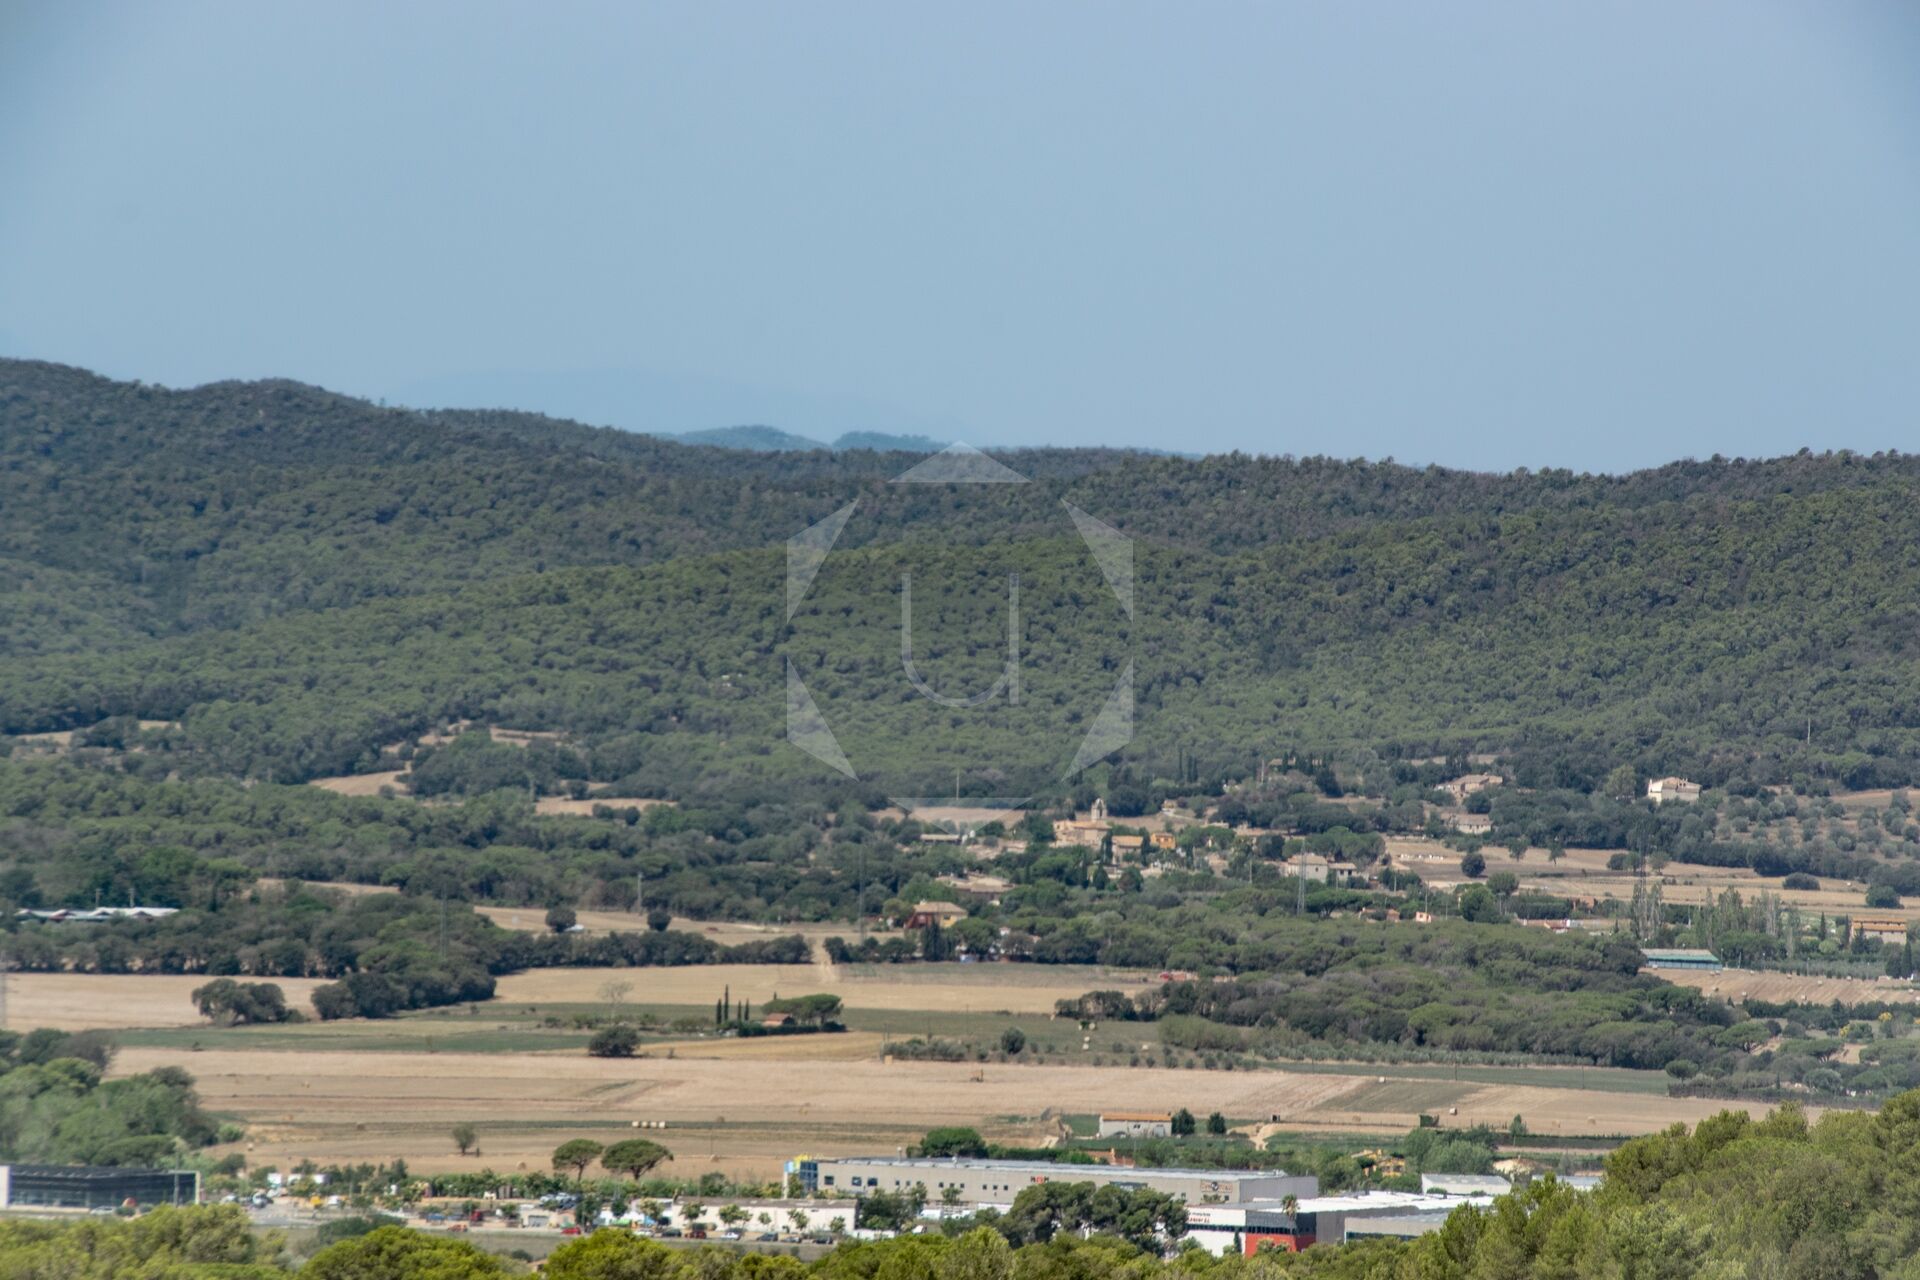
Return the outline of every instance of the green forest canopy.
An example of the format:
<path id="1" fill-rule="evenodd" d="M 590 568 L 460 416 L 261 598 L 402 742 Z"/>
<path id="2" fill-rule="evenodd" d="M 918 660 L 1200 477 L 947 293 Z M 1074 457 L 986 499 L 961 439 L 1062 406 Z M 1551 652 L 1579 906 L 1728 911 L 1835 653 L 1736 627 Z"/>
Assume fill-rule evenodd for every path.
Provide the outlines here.
<path id="1" fill-rule="evenodd" d="M 1053 779 L 1124 658 L 1134 659 L 1138 730 L 1123 756 L 1151 773 L 1188 758 L 1241 768 L 1278 743 L 1559 751 L 1585 775 L 1622 760 L 1703 779 L 1833 777 L 1856 785 L 1909 782 L 1920 759 L 1920 676 L 1908 653 L 1920 598 L 1920 458 L 1839 454 L 1685 463 L 1619 477 L 1524 471 L 1496 476 L 1322 459 L 1152 457 L 1100 450 L 1036 450 L 1010 455 L 1031 485 L 887 485 L 913 458 L 862 450 L 764 455 L 689 446 L 518 414 L 391 411 L 294 383 L 219 384 L 177 393 L 30 362 L 3 362 L 0 381 L 0 732 L 64 730 L 123 715 L 180 724 L 148 747 L 185 772 L 291 780 L 374 767 L 381 748 L 457 716 L 569 734 L 592 778 L 675 794 L 738 773 L 823 783 L 830 775 L 783 743 L 785 661 L 794 660 L 861 768 L 895 786 L 951 785 L 952 729 L 986 769 L 963 784 L 983 789 Z M 923 617 L 948 623 L 927 664 L 936 687 L 977 688 L 997 669 L 1006 572 L 1020 572 L 1031 698 L 946 726 L 898 690 L 895 583 L 912 567 Z M 782 540 L 857 497 L 861 505 L 799 614 L 784 621 Z M 1059 507 L 1064 498 L 1134 537 L 1136 616 L 1119 611 Z"/>

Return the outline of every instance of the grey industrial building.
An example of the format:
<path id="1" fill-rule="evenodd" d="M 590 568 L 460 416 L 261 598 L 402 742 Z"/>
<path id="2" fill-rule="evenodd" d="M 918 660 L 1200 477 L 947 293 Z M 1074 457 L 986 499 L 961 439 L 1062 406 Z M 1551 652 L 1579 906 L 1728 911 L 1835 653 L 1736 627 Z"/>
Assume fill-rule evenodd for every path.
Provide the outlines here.
<path id="1" fill-rule="evenodd" d="M 1452 1210 L 1462 1204 L 1491 1204 L 1491 1194 L 1455 1197 L 1405 1192 L 1363 1191 L 1324 1196 L 1306 1196 L 1291 1200 L 1257 1200 L 1236 1204 L 1194 1206 L 1188 1209 L 1188 1238 L 1217 1256 L 1236 1251 L 1252 1256 L 1264 1247 L 1295 1251 L 1317 1244 L 1334 1244 L 1375 1235 L 1414 1236 L 1437 1228 Z"/>
<path id="2" fill-rule="evenodd" d="M 45 1207 L 86 1209 L 119 1207 L 130 1201 L 140 1206 L 195 1204 L 200 1198 L 200 1175 L 194 1171 L 136 1168 L 14 1164 L 0 1166 L 0 1208 Z"/>
<path id="3" fill-rule="evenodd" d="M 848 1194 L 858 1196 L 878 1190 L 891 1193 L 923 1186 L 930 1202 L 939 1203 L 951 1188 L 961 1204 L 1009 1204 L 1026 1187 L 1048 1182 L 1089 1183 L 1155 1191 L 1196 1204 L 1227 1204 L 1248 1200 L 1314 1196 L 1318 1191 L 1317 1178 L 1276 1171 L 1248 1171 L 1114 1166 L 968 1158 L 851 1157 L 834 1159 L 800 1159 L 789 1167 L 808 1195 Z"/>

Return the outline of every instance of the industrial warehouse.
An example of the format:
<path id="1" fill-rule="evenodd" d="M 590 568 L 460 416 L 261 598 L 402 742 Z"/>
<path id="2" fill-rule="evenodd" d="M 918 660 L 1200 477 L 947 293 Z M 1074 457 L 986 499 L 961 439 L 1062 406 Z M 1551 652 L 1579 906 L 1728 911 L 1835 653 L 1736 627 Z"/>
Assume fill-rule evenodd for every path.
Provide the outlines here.
<path id="1" fill-rule="evenodd" d="M 1009 1205 L 1024 1187 L 1048 1182 L 1087 1183 L 1148 1190 L 1176 1197 L 1190 1203 L 1232 1203 L 1257 1199 L 1312 1196 L 1318 1192 L 1318 1179 L 1275 1171 L 1248 1171 L 1065 1164 L 978 1158 L 855 1157 L 816 1160 L 803 1157 L 789 1164 L 789 1175 L 797 1179 L 804 1194 L 864 1194 L 878 1189 L 893 1192 L 923 1186 L 933 1199 L 951 1198 L 956 1203 L 970 1205 Z"/>
<path id="2" fill-rule="evenodd" d="M 1239 1204 L 1188 1206 L 1187 1237 L 1216 1256 L 1236 1251 L 1251 1255 L 1266 1247 L 1293 1252 L 1315 1244 L 1335 1244 L 1368 1236 L 1421 1234 L 1437 1228 L 1453 1210 L 1464 1204 L 1489 1205 L 1494 1197 L 1485 1194 L 1466 1197 L 1411 1192 L 1367 1191 L 1328 1196 L 1310 1195 L 1293 1199 L 1258 1199 Z"/>
<path id="3" fill-rule="evenodd" d="M 140 1206 L 196 1204 L 200 1199 L 200 1174 L 191 1170 L 14 1164 L 0 1166 L 0 1208 L 112 1209 L 130 1205 Z"/>
<path id="4" fill-rule="evenodd" d="M 1279 1172 L 1068 1164 L 982 1158 L 875 1157 L 817 1158 L 802 1156 L 788 1163 L 787 1173 L 804 1195 L 828 1196 L 921 1191 L 930 1202 L 944 1201 L 952 1209 L 1010 1208 L 1022 1189 L 1045 1183 L 1080 1183 L 1151 1191 L 1175 1197 L 1187 1203 L 1187 1238 L 1218 1257 L 1232 1251 L 1251 1255 L 1266 1247 L 1295 1251 L 1311 1246 L 1379 1236 L 1411 1237 L 1436 1229 L 1461 1205 L 1487 1206 L 1514 1186 L 1498 1175 L 1425 1175 L 1419 1192 L 1371 1190 L 1321 1196 L 1317 1177 Z M 1591 1190 L 1598 1178 L 1566 1178 L 1577 1190 Z"/>

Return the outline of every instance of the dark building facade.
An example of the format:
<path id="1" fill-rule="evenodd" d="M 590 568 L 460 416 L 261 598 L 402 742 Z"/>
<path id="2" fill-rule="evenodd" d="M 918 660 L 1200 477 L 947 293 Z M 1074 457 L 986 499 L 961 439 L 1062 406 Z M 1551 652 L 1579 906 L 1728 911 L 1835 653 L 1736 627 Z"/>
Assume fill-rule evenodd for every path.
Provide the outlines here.
<path id="1" fill-rule="evenodd" d="M 194 1171 L 107 1167 L 28 1165 L 0 1165 L 0 1207 L 117 1208 L 130 1200 L 141 1206 L 193 1204 L 199 1202 L 200 1176 Z"/>

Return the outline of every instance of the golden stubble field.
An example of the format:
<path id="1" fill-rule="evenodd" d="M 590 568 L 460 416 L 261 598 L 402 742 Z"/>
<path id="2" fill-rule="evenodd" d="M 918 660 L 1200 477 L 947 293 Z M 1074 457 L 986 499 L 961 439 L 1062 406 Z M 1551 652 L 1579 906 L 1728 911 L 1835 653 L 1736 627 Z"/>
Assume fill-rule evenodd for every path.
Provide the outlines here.
<path id="1" fill-rule="evenodd" d="M 545 1168 L 552 1149 L 572 1136 L 608 1140 L 633 1132 L 640 1122 L 665 1122 L 644 1131 L 677 1153 L 671 1172 L 685 1176 L 711 1169 L 771 1179 L 794 1154 L 891 1153 L 938 1124 L 975 1124 L 991 1136 L 1044 1142 L 1060 1132 L 1048 1115 L 1119 1109 L 1221 1111 L 1238 1123 L 1268 1122 L 1307 1131 L 1394 1132 L 1413 1128 L 1420 1110 L 1434 1110 L 1447 1126 L 1481 1123 L 1502 1126 L 1519 1113 L 1534 1133 L 1641 1133 L 1703 1118 L 1728 1106 L 1760 1113 L 1762 1106 L 1554 1087 L 1397 1082 L 1390 1107 L 1369 1102 L 1372 1077 L 1275 1071 L 1235 1072 L 1149 1068 L 920 1063 L 808 1058 L 811 1047 L 795 1043 L 793 1053 L 720 1045 L 628 1061 L 598 1060 L 576 1053 L 519 1055 L 127 1049 L 114 1066 L 118 1074 L 177 1064 L 194 1074 L 207 1105 L 248 1124 L 248 1156 L 257 1164 L 405 1160 L 420 1171 Z M 459 1156 L 447 1134 L 463 1120 L 479 1130 L 481 1156 Z"/>
<path id="2" fill-rule="evenodd" d="M 5 975 L 6 1001 L 4 1024 L 7 1029 L 21 1031 L 44 1027 L 65 1030 L 150 1028 L 188 1026 L 204 1022 L 191 998 L 191 991 L 212 980 L 207 977 L 186 975 L 120 975 L 27 973 Z M 316 979 L 276 979 L 290 1005 L 313 1017 L 309 1001 L 312 990 L 323 983 Z"/>
<path id="3" fill-rule="evenodd" d="M 728 988 L 736 1001 L 744 999 L 759 1004 L 773 997 L 821 993 L 839 994 L 848 1006 L 873 1010 L 921 1010 L 940 1013 L 971 1012 L 1052 1013 L 1058 1000 L 1077 997 L 1094 988 L 1144 989 L 1153 977 L 1141 971 L 1114 970 L 1091 966 L 988 965 L 978 966 L 837 966 L 817 963 L 805 965 L 714 965 L 608 970 L 554 969 L 531 970 L 499 979 L 496 999 L 504 1003 L 592 1002 L 599 987 L 609 979 L 632 983 L 626 1000 L 642 1004 L 710 1005 Z"/>
<path id="4" fill-rule="evenodd" d="M 1854 915 L 1865 912 L 1865 883 L 1822 877 L 1820 890 L 1784 889 L 1781 877 L 1763 877 L 1749 869 L 1674 862 L 1648 875 L 1648 883 L 1659 882 L 1664 902 L 1675 905 L 1707 905 L 1731 888 L 1750 902 L 1763 889 L 1807 915 Z M 1546 849 L 1532 847 L 1516 862 L 1503 847 L 1490 845 L 1483 849 L 1488 872 L 1512 871 L 1525 889 L 1561 896 L 1589 896 L 1598 899 L 1631 900 L 1638 879 L 1633 873 L 1607 869 L 1608 859 L 1619 850 L 1568 849 L 1558 862 L 1549 861 Z M 1459 853 L 1424 837 L 1389 837 L 1386 846 L 1395 866 L 1414 873 L 1439 888 L 1463 882 Z M 1920 897 L 1891 910 L 1874 909 L 1871 914 L 1920 920 Z"/>
<path id="5" fill-rule="evenodd" d="M 1506 1125 L 1517 1113 L 1535 1133 L 1642 1133 L 1711 1115 L 1726 1103 L 1577 1088 L 1572 1068 L 1538 1068 L 1524 1084 L 1461 1083 L 1442 1078 L 1378 1080 L 1372 1075 L 1277 1070 L 1229 1072 L 1150 1067 L 886 1061 L 884 1037 L 872 1032 L 748 1041 L 691 1039 L 652 1046 L 648 1058 L 604 1061 L 578 1051 L 432 1053 L 406 1021 L 335 1024 L 369 1046 L 295 1049 L 126 1046 L 114 1061 L 116 1076 L 173 1064 L 191 1072 L 209 1109 L 245 1123 L 249 1158 L 259 1165 L 405 1160 L 421 1170 L 545 1168 L 552 1149 L 570 1137 L 615 1138 L 646 1122 L 665 1122 L 666 1130 L 644 1129 L 677 1153 L 674 1170 L 772 1178 L 793 1155 L 893 1152 L 937 1124 L 972 1123 L 994 1137 L 1042 1143 L 1061 1135 L 1058 1115 L 1109 1110 L 1220 1110 L 1236 1124 L 1273 1122 L 1302 1131 L 1378 1134 L 1406 1131 L 1424 1110 L 1449 1125 Z M 534 971 L 501 980 L 500 1006 L 592 1000 L 609 977 L 634 983 L 631 1002 L 704 1006 L 725 986 L 740 1000 L 832 989 L 856 1009 L 1046 1013 L 1061 996 L 1144 983 L 1144 974 L 1031 966 L 849 967 L 800 965 Z M 199 978 L 17 974 L 10 980 L 8 1026 L 166 1027 L 199 1023 L 188 994 Z M 458 1156 L 448 1133 L 462 1121 L 478 1128 L 482 1155 Z M 314 983 L 288 983 L 289 995 L 303 1000 Z"/>
<path id="6" fill-rule="evenodd" d="M 1920 990 L 1908 982 L 1889 979 L 1867 979 L 1808 976 L 1771 972 L 1728 969 L 1717 973 L 1666 969 L 1654 971 L 1664 981 L 1695 988 L 1725 1000 L 1742 1001 L 1751 998 L 1774 1002 L 1795 1001 L 1852 1005 L 1877 1003 L 1920 1004 Z"/>
<path id="7" fill-rule="evenodd" d="M 762 1003 L 776 995 L 839 994 L 850 1007 L 889 1011 L 1052 1013 L 1056 1002 L 1102 986 L 1136 990 L 1148 984 L 1149 974 L 1084 966 L 1004 966 L 980 967 L 837 966 L 810 965 L 723 965 L 614 969 L 536 969 L 500 978 L 494 1003 L 503 1006 L 599 1002 L 601 989 L 611 980 L 631 985 L 623 1000 L 635 1004 L 708 1006 L 727 989 L 734 999 Z M 7 974 L 5 1026 L 16 1031 L 48 1026 L 67 1030 L 181 1027 L 202 1023 L 190 992 L 210 980 L 203 976 L 60 974 Z M 321 979 L 274 979 L 292 1005 L 311 1016 L 310 995 Z"/>

